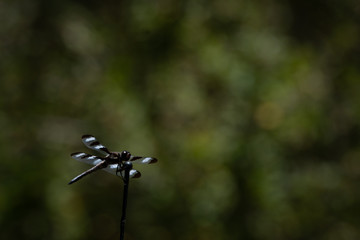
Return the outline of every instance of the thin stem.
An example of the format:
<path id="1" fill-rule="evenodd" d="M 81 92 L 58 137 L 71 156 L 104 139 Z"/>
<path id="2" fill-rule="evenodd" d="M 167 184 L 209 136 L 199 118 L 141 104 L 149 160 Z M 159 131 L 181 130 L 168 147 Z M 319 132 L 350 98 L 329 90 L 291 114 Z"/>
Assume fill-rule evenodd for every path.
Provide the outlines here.
<path id="1" fill-rule="evenodd" d="M 128 196 L 129 178 L 129 173 L 131 169 L 131 167 L 126 167 L 125 170 L 125 175 L 123 179 L 124 183 L 123 201 L 122 206 L 122 213 L 120 229 L 120 240 L 123 240 L 124 238 L 125 226 L 126 220 L 126 216 L 127 200 Z"/>

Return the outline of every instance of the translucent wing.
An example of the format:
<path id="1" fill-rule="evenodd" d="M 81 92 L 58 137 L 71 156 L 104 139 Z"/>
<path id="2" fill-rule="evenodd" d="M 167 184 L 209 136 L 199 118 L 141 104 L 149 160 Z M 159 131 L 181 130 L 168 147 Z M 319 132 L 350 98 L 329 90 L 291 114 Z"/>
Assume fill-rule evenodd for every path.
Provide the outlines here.
<path id="1" fill-rule="evenodd" d="M 159 160 L 155 159 L 157 158 L 147 157 L 131 156 L 129 160 L 130 161 L 134 163 L 149 164 L 155 163 Z"/>
<path id="2" fill-rule="evenodd" d="M 85 153 L 81 152 L 75 152 L 77 153 L 72 153 L 71 156 L 73 158 L 76 160 L 89 164 L 94 165 L 96 165 L 105 160 L 100 157 L 99 157 Z"/>
<path id="3" fill-rule="evenodd" d="M 97 140 L 94 136 L 90 135 L 83 135 L 82 138 L 82 142 L 89 148 L 97 151 L 105 155 L 110 154 L 110 151 Z"/>
<path id="4" fill-rule="evenodd" d="M 141 173 L 138 171 L 134 169 L 131 169 L 129 174 L 130 178 L 139 178 L 141 177 Z M 121 171 L 122 176 L 126 175 L 125 174 L 124 170 Z"/>
<path id="5" fill-rule="evenodd" d="M 102 169 L 112 174 L 119 176 L 124 176 L 125 173 L 124 170 L 119 170 L 121 171 L 117 173 L 117 168 L 118 164 L 110 164 L 105 168 Z M 142 174 L 138 171 L 134 169 L 131 169 L 130 172 L 130 178 L 139 178 L 141 175 Z"/>

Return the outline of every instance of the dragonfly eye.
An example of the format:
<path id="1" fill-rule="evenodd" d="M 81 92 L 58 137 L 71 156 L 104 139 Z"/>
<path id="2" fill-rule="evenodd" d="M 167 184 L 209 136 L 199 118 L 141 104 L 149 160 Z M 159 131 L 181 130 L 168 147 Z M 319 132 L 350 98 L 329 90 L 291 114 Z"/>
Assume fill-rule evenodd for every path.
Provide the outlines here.
<path id="1" fill-rule="evenodd" d="M 131 156 L 131 155 L 128 151 L 124 151 L 121 153 L 121 157 L 127 160 L 129 160 Z"/>

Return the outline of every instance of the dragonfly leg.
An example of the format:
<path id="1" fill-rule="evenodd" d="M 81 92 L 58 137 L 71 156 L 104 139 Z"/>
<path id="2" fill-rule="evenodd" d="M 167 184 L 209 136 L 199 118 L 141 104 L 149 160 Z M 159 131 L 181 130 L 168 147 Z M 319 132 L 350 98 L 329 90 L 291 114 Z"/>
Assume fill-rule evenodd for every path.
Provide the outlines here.
<path id="1" fill-rule="evenodd" d="M 123 177 L 121 169 L 122 169 L 122 164 L 118 164 L 117 167 L 116 174 L 117 176 L 121 176 L 122 179 L 124 179 L 124 175 Z"/>

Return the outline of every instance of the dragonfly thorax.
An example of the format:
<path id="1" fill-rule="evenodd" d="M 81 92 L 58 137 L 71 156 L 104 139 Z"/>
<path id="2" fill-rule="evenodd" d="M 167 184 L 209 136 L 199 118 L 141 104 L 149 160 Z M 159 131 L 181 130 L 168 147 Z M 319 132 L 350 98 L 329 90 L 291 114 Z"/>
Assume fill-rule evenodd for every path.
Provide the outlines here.
<path id="1" fill-rule="evenodd" d="M 120 157 L 120 153 L 115 152 L 111 152 L 107 157 L 109 159 L 114 160 L 118 160 Z"/>

